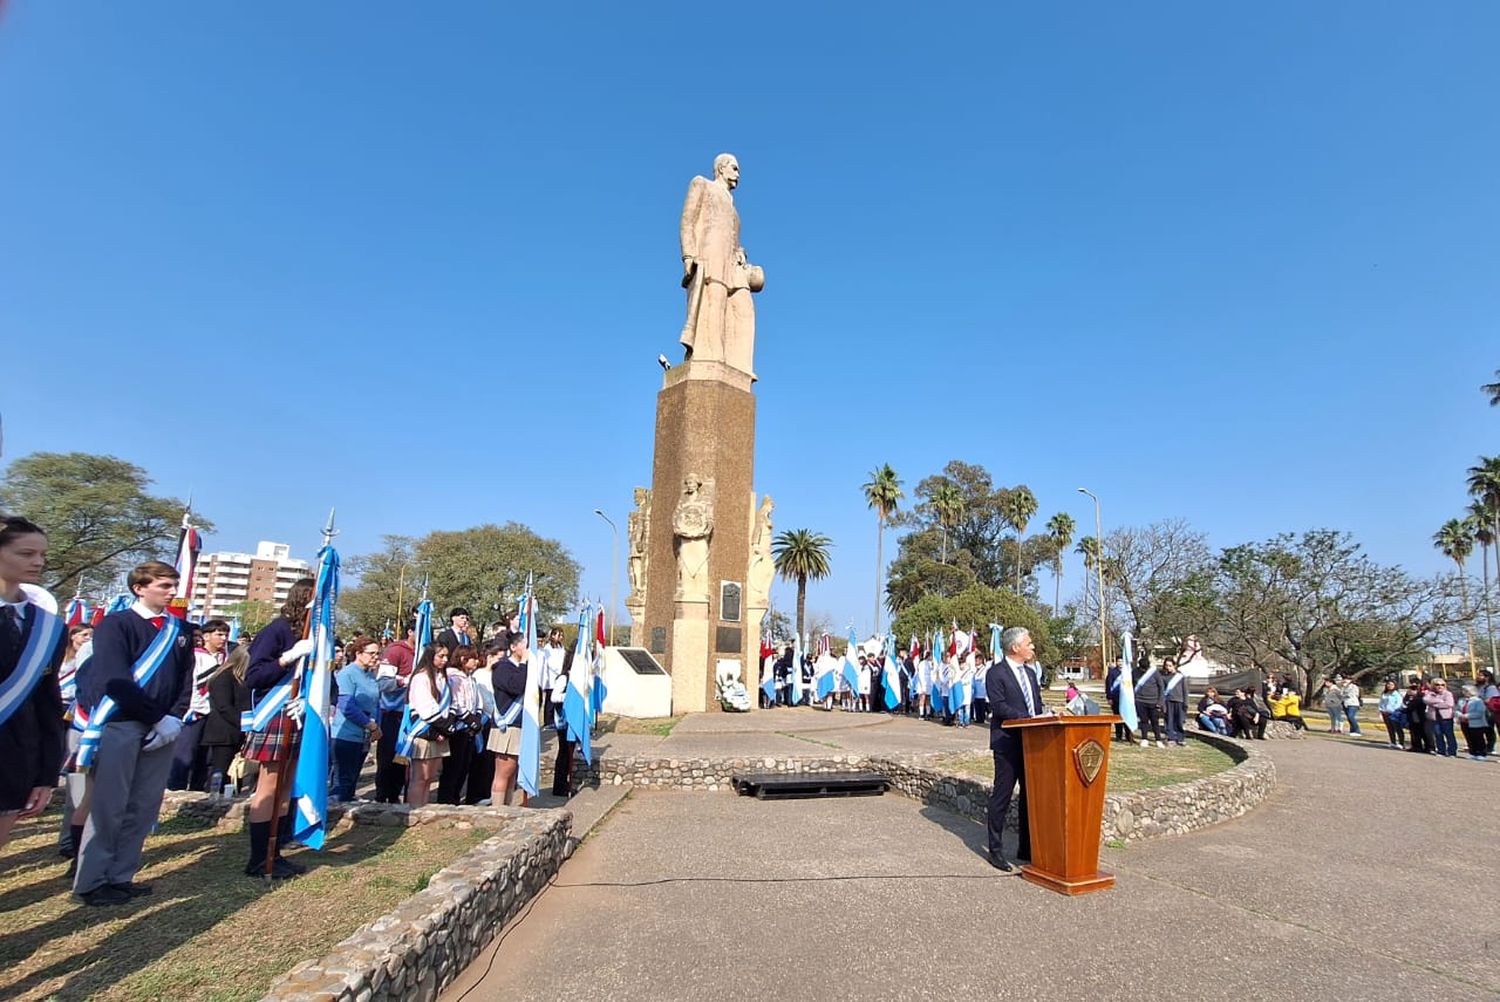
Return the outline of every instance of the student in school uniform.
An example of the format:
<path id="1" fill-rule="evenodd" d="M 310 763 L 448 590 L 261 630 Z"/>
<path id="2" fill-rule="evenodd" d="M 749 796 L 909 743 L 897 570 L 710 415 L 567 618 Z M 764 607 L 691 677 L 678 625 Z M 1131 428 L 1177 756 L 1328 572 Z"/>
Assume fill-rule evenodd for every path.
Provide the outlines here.
<path id="1" fill-rule="evenodd" d="M 126 581 L 136 600 L 131 608 L 105 616 L 94 633 L 92 654 L 78 672 L 78 701 L 89 722 L 80 740 L 78 765 L 90 772 L 88 817 L 83 832 L 73 890 L 89 906 L 117 905 L 152 892 L 149 885 L 135 883 L 144 841 L 158 813 L 173 759 L 173 749 L 189 705 L 194 664 L 191 633 L 183 622 L 167 613 L 167 605 L 177 592 L 177 569 L 158 560 L 137 565 Z"/>
<path id="2" fill-rule="evenodd" d="M 0 847 L 4 847 L 17 820 L 39 816 L 50 801 L 64 757 L 64 709 L 58 683 L 58 672 L 68 653 L 67 629 L 59 617 L 31 601 L 21 584 L 37 584 L 45 567 L 48 547 L 47 535 L 40 527 L 24 518 L 0 518 L 0 763 Z"/>

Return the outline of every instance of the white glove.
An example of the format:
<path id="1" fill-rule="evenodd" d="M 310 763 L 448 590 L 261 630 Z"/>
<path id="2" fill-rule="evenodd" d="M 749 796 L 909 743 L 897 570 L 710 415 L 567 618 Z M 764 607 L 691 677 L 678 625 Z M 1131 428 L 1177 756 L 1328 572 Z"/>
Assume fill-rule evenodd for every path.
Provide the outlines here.
<path id="1" fill-rule="evenodd" d="M 169 715 L 162 718 L 146 736 L 143 742 L 143 751 L 152 751 L 174 743 L 183 726 L 180 719 Z"/>
<path id="2" fill-rule="evenodd" d="M 303 720 L 305 712 L 305 704 L 303 699 L 299 697 L 288 701 L 284 711 L 287 717 L 296 725 L 300 726 Z"/>
<path id="3" fill-rule="evenodd" d="M 309 638 L 305 638 L 295 643 L 291 648 L 280 657 L 279 662 L 283 667 L 289 666 L 299 659 L 310 655 L 314 649 L 314 641 Z"/>

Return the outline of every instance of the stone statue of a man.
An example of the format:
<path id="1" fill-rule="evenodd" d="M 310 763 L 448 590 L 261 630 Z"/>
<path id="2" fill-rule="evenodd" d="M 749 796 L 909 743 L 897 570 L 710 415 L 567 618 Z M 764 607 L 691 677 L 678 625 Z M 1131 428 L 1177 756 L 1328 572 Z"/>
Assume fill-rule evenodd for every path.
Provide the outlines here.
<path id="1" fill-rule="evenodd" d="M 712 181 L 697 175 L 690 184 L 680 223 L 681 250 L 684 267 L 683 286 L 687 291 L 687 315 L 680 339 L 690 360 L 721 361 L 753 377 L 754 309 L 750 295 L 764 288 L 763 270 L 750 264 L 740 243 L 739 220 L 731 192 L 739 183 L 739 164 L 733 155 L 725 153 L 714 158 Z"/>
<path id="2" fill-rule="evenodd" d="M 708 573 L 709 541 L 713 531 L 713 482 L 689 473 L 684 479 L 683 491 L 673 515 L 674 547 L 676 551 L 678 577 L 677 600 L 706 601 L 709 597 L 709 578 Z"/>
<path id="3" fill-rule="evenodd" d="M 650 492 L 647 488 L 636 487 L 634 493 L 636 508 L 627 516 L 628 566 L 630 593 L 626 605 L 644 605 L 647 585 L 650 505 Z"/>
<path id="4" fill-rule="evenodd" d="M 774 504 L 770 496 L 766 494 L 757 512 L 751 538 L 749 567 L 747 577 L 747 605 L 754 609 L 766 609 L 769 602 L 769 593 L 775 572 L 772 544 L 773 531 L 772 518 Z"/>

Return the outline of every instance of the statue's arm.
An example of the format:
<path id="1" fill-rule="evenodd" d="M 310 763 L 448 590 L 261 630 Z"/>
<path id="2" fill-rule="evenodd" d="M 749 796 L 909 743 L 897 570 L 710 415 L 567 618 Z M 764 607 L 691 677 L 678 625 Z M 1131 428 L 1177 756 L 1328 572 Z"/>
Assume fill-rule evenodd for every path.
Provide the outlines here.
<path id="1" fill-rule="evenodd" d="M 697 223 L 708 182 L 703 176 L 695 176 L 691 182 L 685 201 L 680 224 L 680 237 L 681 253 L 685 262 L 696 259 L 698 255 L 697 238 Z"/>

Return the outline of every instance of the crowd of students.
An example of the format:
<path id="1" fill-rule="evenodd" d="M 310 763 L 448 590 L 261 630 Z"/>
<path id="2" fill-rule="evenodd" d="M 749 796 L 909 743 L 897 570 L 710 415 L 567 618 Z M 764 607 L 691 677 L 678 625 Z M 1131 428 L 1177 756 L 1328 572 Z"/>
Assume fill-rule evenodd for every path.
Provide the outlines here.
<path id="1" fill-rule="evenodd" d="M 180 576 L 173 565 L 148 560 L 127 575 L 131 604 L 105 616 L 94 626 L 64 626 L 52 597 L 39 586 L 49 543 L 45 529 L 19 517 L 0 518 L 0 762 L 0 846 L 19 820 L 39 815 L 50 802 L 61 774 L 65 788 L 58 850 L 71 860 L 67 875 L 76 896 L 90 906 L 117 905 L 151 894 L 151 886 L 135 882 L 143 845 L 168 788 L 224 793 L 244 782 L 249 791 L 247 876 L 295 877 L 306 869 L 279 851 L 291 841 L 290 774 L 301 736 L 302 700 L 288 697 L 297 662 L 313 651 L 303 633 L 315 582 L 309 577 L 293 584 L 278 617 L 256 634 L 231 644 L 229 624 L 217 619 L 194 625 L 170 611 Z M 414 632 L 385 646 L 365 635 L 338 647 L 332 691 L 330 794 L 357 803 L 360 777 L 373 750 L 376 761 L 375 798 L 421 806 L 436 798 L 440 803 L 526 803 L 526 793 L 517 790 L 520 714 L 530 658 L 537 657 L 547 724 L 559 723 L 573 655 L 555 629 L 533 653 L 524 634 L 503 629 L 486 644 L 473 634 L 466 611 L 454 609 L 448 627 L 417 656 Z M 573 747 L 560 739 L 553 793 L 570 794 Z"/>

